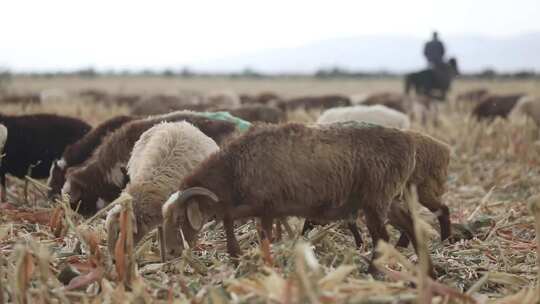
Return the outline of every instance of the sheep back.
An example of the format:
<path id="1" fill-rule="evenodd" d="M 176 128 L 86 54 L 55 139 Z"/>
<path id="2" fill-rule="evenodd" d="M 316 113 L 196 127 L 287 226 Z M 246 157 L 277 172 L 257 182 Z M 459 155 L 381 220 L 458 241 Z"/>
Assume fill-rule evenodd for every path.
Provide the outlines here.
<path id="1" fill-rule="evenodd" d="M 366 106 L 358 105 L 356 106 L 335 108 L 327 110 L 318 118 L 317 123 L 324 124 L 347 121 L 360 121 L 372 123 L 387 127 L 392 127 L 406 129 L 410 127 L 410 120 L 406 115 L 402 113 L 382 105 Z"/>
<path id="2" fill-rule="evenodd" d="M 497 117 L 506 118 L 510 113 L 521 97 L 523 97 L 523 94 L 512 94 L 510 95 L 487 95 L 477 104 L 473 110 L 472 115 L 476 117 L 478 120 L 487 119 L 493 119 Z"/>
<path id="3" fill-rule="evenodd" d="M 391 199 L 399 193 L 414 168 L 414 143 L 410 137 L 396 129 L 358 123 L 348 127 L 330 125 L 311 128 L 299 124 L 273 125 L 257 125 L 205 161 L 193 174 L 184 180 L 181 189 L 198 186 L 205 187 L 215 192 L 222 201 L 235 206 L 242 205 L 251 205 L 269 217 L 290 216 L 299 216 L 322 221 L 334 220 L 355 215 L 358 209 L 365 208 L 377 213 L 381 218 L 385 218 Z M 329 214 L 330 209 L 334 211 L 334 215 Z"/>
<path id="4" fill-rule="evenodd" d="M 218 144 L 190 123 L 184 122 L 165 122 L 154 126 L 142 134 L 139 140 L 135 144 L 127 168 L 130 181 L 125 190 L 134 198 L 133 206 L 138 228 L 138 235 L 142 237 L 147 232 L 162 221 L 161 210 L 161 205 L 178 187 L 181 180 L 189 174 L 208 156 L 219 150 Z"/>
<path id="5" fill-rule="evenodd" d="M 90 125 L 79 119 L 51 114 L 33 114 L 16 116 L 0 115 L 0 123 L 6 127 L 9 133 L 5 144 L 4 151 L 5 155 L 0 170 L 0 174 L 9 173 L 20 178 L 24 177 L 27 173 L 29 166 L 40 163 L 32 169 L 32 176 L 38 178 L 44 178 L 48 176 L 51 165 L 54 160 L 60 158 L 66 146 L 72 144 L 81 138 L 91 129 Z"/>

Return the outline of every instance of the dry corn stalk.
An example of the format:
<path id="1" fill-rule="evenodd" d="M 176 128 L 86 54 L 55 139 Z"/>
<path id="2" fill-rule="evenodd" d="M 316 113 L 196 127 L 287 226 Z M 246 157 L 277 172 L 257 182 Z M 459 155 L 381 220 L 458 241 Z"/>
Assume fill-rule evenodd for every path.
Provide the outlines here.
<path id="1" fill-rule="evenodd" d="M 118 203 L 122 205 L 122 211 L 120 214 L 120 228 L 119 237 L 115 246 L 115 256 L 116 268 L 118 276 L 118 281 L 123 283 L 126 286 L 130 286 L 136 275 L 133 236 L 133 224 L 132 217 L 133 219 L 132 199 L 130 196 L 126 196 Z"/>
<path id="2" fill-rule="evenodd" d="M 536 242 L 536 255 L 537 277 L 537 284 L 536 290 L 540 293 L 540 200 L 536 198 L 536 200 L 530 202 L 529 207 L 530 210 L 534 217 L 535 222 Z M 540 295 L 539 293 L 538 298 L 539 299 L 540 299 Z"/>
<path id="3" fill-rule="evenodd" d="M 428 249 L 426 243 L 427 240 L 425 230 L 421 228 L 418 212 L 418 198 L 415 184 L 412 186 L 406 200 L 408 205 L 409 212 L 413 221 L 415 235 L 417 242 L 417 247 L 420 270 L 418 273 L 419 303 L 423 303 L 428 304 L 432 302 L 432 298 L 433 296 L 432 291 L 429 287 L 428 278 L 431 266 L 429 261 L 430 261 Z"/>

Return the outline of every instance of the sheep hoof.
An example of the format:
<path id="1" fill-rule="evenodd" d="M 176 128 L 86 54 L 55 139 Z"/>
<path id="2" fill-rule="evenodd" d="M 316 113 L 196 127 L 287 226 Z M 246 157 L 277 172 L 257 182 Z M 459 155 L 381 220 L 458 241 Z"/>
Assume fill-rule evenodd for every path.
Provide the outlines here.
<path id="1" fill-rule="evenodd" d="M 452 232 L 450 236 L 448 237 L 448 241 L 452 244 L 457 242 L 461 240 L 469 240 L 473 238 L 474 236 L 473 230 L 466 226 L 468 225 L 458 224 L 452 224 Z"/>

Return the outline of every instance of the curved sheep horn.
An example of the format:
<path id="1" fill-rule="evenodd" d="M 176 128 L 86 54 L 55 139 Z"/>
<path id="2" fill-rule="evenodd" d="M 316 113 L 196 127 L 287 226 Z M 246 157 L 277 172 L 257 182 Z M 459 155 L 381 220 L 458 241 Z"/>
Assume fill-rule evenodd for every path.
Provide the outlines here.
<path id="1" fill-rule="evenodd" d="M 178 207 L 188 201 L 191 197 L 196 196 L 205 196 L 210 198 L 215 202 L 219 201 L 218 197 L 211 191 L 205 188 L 201 187 L 193 187 L 187 189 L 181 193 L 177 200 Z M 201 230 L 203 223 L 203 216 L 198 203 L 192 203 L 187 206 L 187 218 L 189 223 L 194 230 Z"/>
<path id="2" fill-rule="evenodd" d="M 196 196 L 204 196 L 208 197 L 214 201 L 214 202 L 218 202 L 219 200 L 216 194 L 215 194 L 211 191 L 210 190 L 203 187 L 191 187 L 181 192 L 181 193 L 177 200 L 177 204 L 179 205 L 183 204 L 188 201 L 191 197 Z"/>
<path id="3" fill-rule="evenodd" d="M 169 255 L 176 255 L 181 253 L 184 248 L 184 240 L 178 239 L 178 231 L 180 223 L 178 222 L 178 218 L 181 206 L 194 196 L 207 196 L 215 202 L 219 201 L 217 196 L 208 189 L 200 187 L 191 187 L 182 192 L 179 191 L 172 194 L 162 207 L 163 223 L 163 234 L 165 242 L 166 254 Z M 193 203 L 194 206 L 189 207 L 187 212 L 189 224 L 195 228 L 200 228 L 203 221 L 198 204 Z"/>

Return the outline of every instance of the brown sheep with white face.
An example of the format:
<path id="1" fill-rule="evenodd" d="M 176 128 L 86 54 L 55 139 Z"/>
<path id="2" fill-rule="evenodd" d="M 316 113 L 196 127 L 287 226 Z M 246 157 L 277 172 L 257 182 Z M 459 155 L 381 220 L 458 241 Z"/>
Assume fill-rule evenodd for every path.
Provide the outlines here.
<path id="1" fill-rule="evenodd" d="M 134 116 L 116 116 L 103 122 L 91 130 L 76 142 L 66 147 L 60 160 L 54 161 L 51 167 L 49 177 L 47 184 L 50 189 L 48 193 L 49 198 L 59 195 L 66 179 L 65 177 L 67 170 L 71 167 L 79 165 L 89 158 L 94 150 L 99 146 L 107 135 L 127 123 L 136 119 Z"/>
<path id="2" fill-rule="evenodd" d="M 289 216 L 298 216 L 326 222 L 344 219 L 355 219 L 361 210 L 366 216 L 367 226 L 375 245 L 379 239 L 388 241 L 388 235 L 384 226 L 391 201 L 402 191 L 414 168 L 415 146 L 411 136 L 396 129 L 379 127 L 375 125 L 359 124 L 347 128 L 331 126 L 312 128 L 297 124 L 276 125 L 263 125 L 256 127 L 232 142 L 206 160 L 187 178 L 183 180 L 178 197 L 172 196 L 163 207 L 164 225 L 167 253 L 178 254 L 184 247 L 178 237 L 178 229 L 181 228 L 188 243 L 193 243 L 198 232 L 206 220 L 213 216 L 223 221 L 227 238 L 228 253 L 233 257 L 238 257 L 241 252 L 233 230 L 233 220 L 255 217 L 261 218 L 264 232 L 269 236 L 273 219 Z"/>

